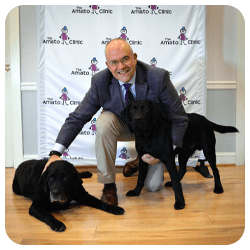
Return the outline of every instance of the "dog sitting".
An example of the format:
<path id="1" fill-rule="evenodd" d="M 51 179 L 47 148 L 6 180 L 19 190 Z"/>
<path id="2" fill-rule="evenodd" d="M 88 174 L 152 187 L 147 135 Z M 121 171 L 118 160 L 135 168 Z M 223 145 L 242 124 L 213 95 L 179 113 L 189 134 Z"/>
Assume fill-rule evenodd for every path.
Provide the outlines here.
<path id="1" fill-rule="evenodd" d="M 98 199 L 86 192 L 82 185 L 81 177 L 84 178 L 88 178 L 92 176 L 92 174 L 88 172 L 84 172 L 79 174 L 73 165 L 66 161 L 56 161 L 50 164 L 48 168 L 42 173 L 47 160 L 30 160 L 20 164 L 15 173 L 12 188 L 15 193 L 30 198 L 33 202 L 29 210 L 29 214 L 42 221 L 51 227 L 52 230 L 59 232 L 65 231 L 66 227 L 63 223 L 53 217 L 48 211 L 55 210 L 66 209 L 69 205 L 71 201 L 75 201 L 79 204 L 96 208 L 119 216 L 125 212 L 123 208 L 110 205 Z"/>

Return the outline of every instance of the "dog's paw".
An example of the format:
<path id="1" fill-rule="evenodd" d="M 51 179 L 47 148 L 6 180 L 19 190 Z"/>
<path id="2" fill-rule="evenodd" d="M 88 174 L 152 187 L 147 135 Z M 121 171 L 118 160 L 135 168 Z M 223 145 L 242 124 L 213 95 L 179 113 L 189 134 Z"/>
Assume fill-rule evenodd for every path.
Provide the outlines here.
<path id="1" fill-rule="evenodd" d="M 110 205 L 107 212 L 111 213 L 115 215 L 121 215 L 125 213 L 125 211 L 122 207 L 116 206 L 114 206 Z"/>
<path id="2" fill-rule="evenodd" d="M 214 193 L 219 194 L 223 193 L 224 191 L 222 186 L 218 187 L 215 187 L 214 189 Z"/>
<path id="3" fill-rule="evenodd" d="M 134 190 L 131 190 L 127 192 L 126 195 L 127 196 L 131 197 L 138 196 L 140 195 Z"/>
<path id="4" fill-rule="evenodd" d="M 184 208 L 185 207 L 185 203 L 178 201 L 176 201 L 174 205 L 174 207 L 176 210 L 180 210 Z"/>
<path id="5" fill-rule="evenodd" d="M 165 183 L 165 187 L 172 187 L 172 182 L 170 181 Z"/>
<path id="6" fill-rule="evenodd" d="M 57 232 L 61 232 L 65 231 L 66 227 L 63 223 L 57 220 L 54 222 L 52 223 L 54 224 L 50 225 L 50 226 L 52 230 Z"/>

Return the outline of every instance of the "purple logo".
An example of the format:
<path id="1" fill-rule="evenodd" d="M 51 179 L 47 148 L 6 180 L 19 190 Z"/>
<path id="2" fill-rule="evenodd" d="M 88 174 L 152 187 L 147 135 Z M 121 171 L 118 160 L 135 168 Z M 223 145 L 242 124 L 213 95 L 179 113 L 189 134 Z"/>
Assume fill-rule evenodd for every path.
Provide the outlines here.
<path id="1" fill-rule="evenodd" d="M 124 159 L 129 159 L 129 156 L 127 154 L 127 150 L 125 147 L 120 151 L 121 153 L 119 156 L 119 158 Z"/>
<path id="2" fill-rule="evenodd" d="M 200 101 L 201 100 L 189 100 L 186 95 L 186 91 L 187 92 L 185 88 L 183 86 L 180 91 L 180 97 L 184 106 L 189 105 L 197 104 L 201 104 Z"/>
<path id="3" fill-rule="evenodd" d="M 96 65 L 98 64 L 98 62 L 95 56 L 91 61 L 91 66 L 88 68 L 92 71 L 92 75 L 94 75 L 98 70 L 99 72 L 99 69 Z"/>
<path id="4" fill-rule="evenodd" d="M 150 61 L 150 63 L 152 67 L 156 67 L 157 61 L 155 57 L 151 59 L 153 60 Z"/>

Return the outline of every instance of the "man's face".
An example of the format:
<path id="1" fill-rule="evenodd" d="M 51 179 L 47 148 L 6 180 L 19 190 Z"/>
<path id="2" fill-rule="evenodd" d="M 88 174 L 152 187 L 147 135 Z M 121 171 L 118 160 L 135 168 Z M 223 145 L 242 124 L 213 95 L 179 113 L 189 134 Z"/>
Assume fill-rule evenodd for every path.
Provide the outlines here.
<path id="1" fill-rule="evenodd" d="M 137 58 L 137 54 L 135 53 L 133 54 L 131 49 L 126 42 L 125 42 L 121 40 L 116 40 L 114 41 L 113 41 L 107 46 L 106 51 L 106 60 L 107 58 L 106 64 L 111 72 L 115 78 L 125 83 L 130 81 L 134 74 L 136 70 Z"/>

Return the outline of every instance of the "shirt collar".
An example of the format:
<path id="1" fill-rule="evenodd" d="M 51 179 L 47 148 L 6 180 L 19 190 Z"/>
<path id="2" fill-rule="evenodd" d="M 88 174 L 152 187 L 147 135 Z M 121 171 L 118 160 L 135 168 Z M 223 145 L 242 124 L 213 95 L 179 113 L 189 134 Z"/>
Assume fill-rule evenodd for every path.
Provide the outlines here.
<path id="1" fill-rule="evenodd" d="M 135 73 L 129 82 L 129 83 L 134 84 L 135 84 L 136 76 L 136 70 Z M 121 84 L 121 86 L 125 83 L 123 82 L 119 80 L 118 79 L 120 86 Z"/>

